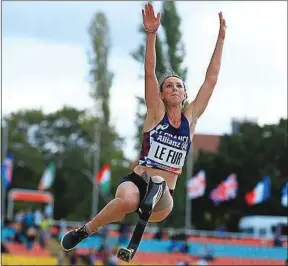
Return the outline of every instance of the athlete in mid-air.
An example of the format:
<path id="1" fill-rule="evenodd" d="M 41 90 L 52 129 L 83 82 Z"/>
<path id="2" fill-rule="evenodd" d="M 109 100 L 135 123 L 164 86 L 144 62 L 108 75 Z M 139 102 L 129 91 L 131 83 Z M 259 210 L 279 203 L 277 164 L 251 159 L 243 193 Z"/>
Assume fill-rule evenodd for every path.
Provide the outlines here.
<path id="1" fill-rule="evenodd" d="M 182 171 L 186 157 L 188 153 L 197 121 L 206 108 L 217 82 L 219 74 L 226 29 L 226 24 L 220 11 L 219 15 L 220 25 L 216 45 L 202 85 L 195 99 L 184 109 L 182 105 L 187 98 L 187 94 L 185 85 L 181 78 L 172 71 L 166 72 L 158 81 L 155 74 L 156 62 L 156 53 L 155 48 L 157 31 L 160 25 L 160 13 L 155 16 L 152 4 L 148 3 L 142 11 L 144 27 L 146 31 L 145 78 L 145 97 L 147 109 L 147 114 L 144 124 L 142 146 L 138 163 L 131 173 L 122 178 L 116 191 L 115 198 L 108 203 L 94 218 L 82 227 L 69 231 L 63 238 L 61 243 L 64 250 L 71 250 L 84 239 L 101 227 L 109 223 L 121 221 L 125 215 L 136 211 L 146 222 L 159 222 L 166 218 L 171 212 L 173 208 L 173 196 L 177 180 Z"/>

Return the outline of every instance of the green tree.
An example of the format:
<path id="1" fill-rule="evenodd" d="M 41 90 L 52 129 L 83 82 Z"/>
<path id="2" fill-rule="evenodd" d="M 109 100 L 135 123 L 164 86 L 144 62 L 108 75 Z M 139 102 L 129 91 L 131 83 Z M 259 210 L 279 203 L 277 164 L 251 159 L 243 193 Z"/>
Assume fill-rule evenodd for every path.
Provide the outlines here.
<path id="1" fill-rule="evenodd" d="M 97 112 L 100 104 L 101 114 L 97 115 L 101 121 L 101 125 L 99 129 L 99 133 L 101 137 L 101 152 L 105 156 L 101 156 L 105 161 L 101 160 L 100 166 L 106 162 L 110 162 L 111 159 L 109 155 L 113 145 L 110 140 L 114 138 L 111 134 L 110 119 L 110 109 L 109 105 L 110 95 L 110 90 L 112 83 L 113 78 L 113 74 L 109 71 L 108 66 L 108 62 L 110 51 L 111 46 L 109 25 L 106 17 L 104 13 L 98 11 L 93 17 L 89 27 L 89 33 L 91 38 L 93 53 L 93 55 L 90 60 L 91 70 L 90 69 L 91 85 L 92 89 L 91 92 L 91 96 L 95 104 Z"/>
<path id="2" fill-rule="evenodd" d="M 16 188 L 37 189 L 39 182 L 44 170 L 50 161 L 54 162 L 56 166 L 56 173 L 55 182 L 50 190 L 53 194 L 55 198 L 55 219 L 67 218 L 74 220 L 84 220 L 90 218 L 92 188 L 91 183 L 87 177 L 93 178 L 92 171 L 92 159 L 89 153 L 90 148 L 94 140 L 93 136 L 95 124 L 99 123 L 99 120 L 92 116 L 85 110 L 80 110 L 70 107 L 65 107 L 55 112 L 47 114 L 45 114 L 40 110 L 25 110 L 10 114 L 6 117 L 9 127 L 8 152 L 12 152 L 14 156 L 14 166 L 12 184 L 12 188 Z M 122 153 L 123 147 L 123 143 L 122 139 L 118 137 L 117 133 L 111 129 L 110 133 L 112 146 L 109 157 L 112 162 L 112 187 L 115 191 L 119 178 L 128 170 L 125 166 L 126 161 Z M 101 161 L 106 161 L 105 154 L 102 154 Z M 101 205 L 105 204 L 102 200 Z"/>
<path id="3" fill-rule="evenodd" d="M 112 83 L 113 75 L 108 69 L 108 61 L 110 50 L 111 45 L 109 33 L 109 28 L 107 19 L 104 13 L 100 12 L 95 14 L 91 22 L 89 29 L 89 33 L 91 38 L 94 56 L 90 60 L 91 65 L 91 69 L 90 73 L 92 78 L 91 81 L 92 88 L 91 95 L 95 102 L 100 102 L 102 106 L 101 106 L 103 118 L 103 123 L 105 126 L 109 126 L 110 116 L 109 102 L 110 96 L 110 90 Z"/>
<path id="4" fill-rule="evenodd" d="M 180 30 L 180 26 L 181 20 L 177 12 L 176 7 L 175 1 L 164 1 L 162 9 L 162 24 L 165 34 L 167 53 L 169 67 L 179 75 L 180 75 L 184 82 L 186 79 L 187 71 L 187 67 L 185 67 L 183 63 L 185 55 L 185 48 L 184 44 L 181 40 L 182 35 Z"/>
<path id="5" fill-rule="evenodd" d="M 259 126 L 257 123 L 245 122 L 240 126 L 238 134 L 222 136 L 218 153 L 214 154 L 202 152 L 195 164 L 195 172 L 201 169 L 205 169 L 207 176 L 207 192 L 205 196 L 193 201 L 193 220 L 197 227 L 203 229 L 209 228 L 214 229 L 218 224 L 205 220 L 205 212 L 209 212 L 213 217 L 212 221 L 219 221 L 219 223 L 226 223 L 230 228 L 230 230 L 237 230 L 237 223 L 240 217 L 253 214 L 272 215 L 284 215 L 285 211 L 280 202 L 281 193 L 281 189 L 288 174 L 288 169 L 287 165 L 288 157 L 286 150 L 287 136 L 287 119 L 281 119 L 278 124 Z M 228 202 L 224 202 L 218 206 L 214 206 L 208 196 L 211 190 L 233 172 L 237 174 L 239 188 L 237 198 Z M 253 206 L 247 206 L 244 196 L 248 192 L 252 190 L 255 186 L 265 175 L 269 175 L 271 179 L 271 198 L 264 203 Z"/>
<path id="6" fill-rule="evenodd" d="M 137 151 L 140 151 L 141 147 L 142 136 L 143 132 L 143 126 L 146 116 L 146 107 L 144 98 L 142 97 L 137 96 L 136 98 L 137 100 L 137 104 L 136 121 L 135 119 L 136 125 L 136 131 L 137 129 L 136 136 L 136 140 L 135 147 Z"/>
<path id="7" fill-rule="evenodd" d="M 20 111 L 16 113 L 12 113 L 5 117 L 8 125 L 8 152 L 13 152 L 14 162 L 14 176 L 18 174 L 17 171 L 22 175 L 26 175 L 26 177 L 17 180 L 17 186 L 24 188 L 30 188 L 31 184 L 33 184 L 32 187 L 36 189 L 38 179 L 37 175 L 40 176 L 41 172 L 44 167 L 43 154 L 41 150 L 34 141 L 31 141 L 31 134 L 37 130 L 37 125 L 40 124 L 44 117 L 43 112 L 38 110 L 30 110 L 28 111 Z M 16 179 L 13 176 L 12 181 L 12 186 Z M 22 160 L 18 159 L 21 158 Z"/>
<path id="8" fill-rule="evenodd" d="M 156 43 L 156 76 L 160 76 L 162 72 L 166 69 L 166 64 L 165 60 L 166 60 L 163 53 L 163 45 L 160 36 L 157 36 Z M 145 52 L 146 38 L 146 32 L 142 24 L 141 24 L 138 31 L 140 32 L 143 38 L 142 39 L 142 43 L 141 43 L 136 51 L 131 53 L 132 57 L 144 67 Z M 142 73 L 140 76 L 142 79 L 144 76 Z"/>

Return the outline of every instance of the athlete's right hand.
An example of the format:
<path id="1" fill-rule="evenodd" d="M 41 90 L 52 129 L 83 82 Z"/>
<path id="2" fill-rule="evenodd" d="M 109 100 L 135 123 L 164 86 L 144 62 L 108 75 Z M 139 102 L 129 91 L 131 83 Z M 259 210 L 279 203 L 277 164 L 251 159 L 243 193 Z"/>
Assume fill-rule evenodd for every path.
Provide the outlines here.
<path id="1" fill-rule="evenodd" d="M 144 26 L 146 31 L 148 32 L 152 32 L 153 33 L 157 31 L 160 25 L 160 21 L 161 17 L 160 11 L 157 15 L 157 17 L 155 17 L 155 15 L 153 7 L 151 3 L 149 1 L 148 4 L 145 5 L 145 9 L 142 9 L 143 23 Z"/>

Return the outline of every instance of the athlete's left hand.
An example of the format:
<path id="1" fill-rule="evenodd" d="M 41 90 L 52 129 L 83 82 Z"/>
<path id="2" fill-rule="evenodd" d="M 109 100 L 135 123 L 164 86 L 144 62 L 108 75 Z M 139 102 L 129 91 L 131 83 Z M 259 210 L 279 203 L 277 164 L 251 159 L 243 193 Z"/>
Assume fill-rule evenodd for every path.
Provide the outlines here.
<path id="1" fill-rule="evenodd" d="M 226 33 L 226 29 L 227 27 L 225 19 L 224 20 L 222 12 L 220 12 L 218 13 L 219 17 L 220 24 L 219 33 L 219 38 L 220 36 L 223 40 L 225 37 Z"/>
<path id="2" fill-rule="evenodd" d="M 150 2 L 149 2 L 145 5 L 145 9 L 142 9 L 143 24 L 146 31 L 152 33 L 156 33 L 160 25 L 161 16 L 160 12 L 155 16 L 154 8 Z"/>

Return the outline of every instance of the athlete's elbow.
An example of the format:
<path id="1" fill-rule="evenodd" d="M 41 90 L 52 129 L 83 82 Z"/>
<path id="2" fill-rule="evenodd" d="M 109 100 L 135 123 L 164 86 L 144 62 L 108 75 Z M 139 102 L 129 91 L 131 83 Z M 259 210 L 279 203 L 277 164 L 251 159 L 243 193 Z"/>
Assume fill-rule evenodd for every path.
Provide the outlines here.
<path id="1" fill-rule="evenodd" d="M 145 74 L 151 74 L 149 75 L 155 74 L 156 67 L 156 63 L 152 60 L 146 60 L 145 63 Z"/>
<path id="2" fill-rule="evenodd" d="M 145 77 L 146 81 L 148 79 L 154 79 L 156 77 L 155 72 L 153 69 L 149 68 L 147 69 L 145 69 Z"/>
<path id="3" fill-rule="evenodd" d="M 207 87 L 208 87 L 212 90 L 213 90 L 217 83 L 218 77 L 218 75 L 215 75 L 207 74 L 205 79 L 205 83 Z"/>

